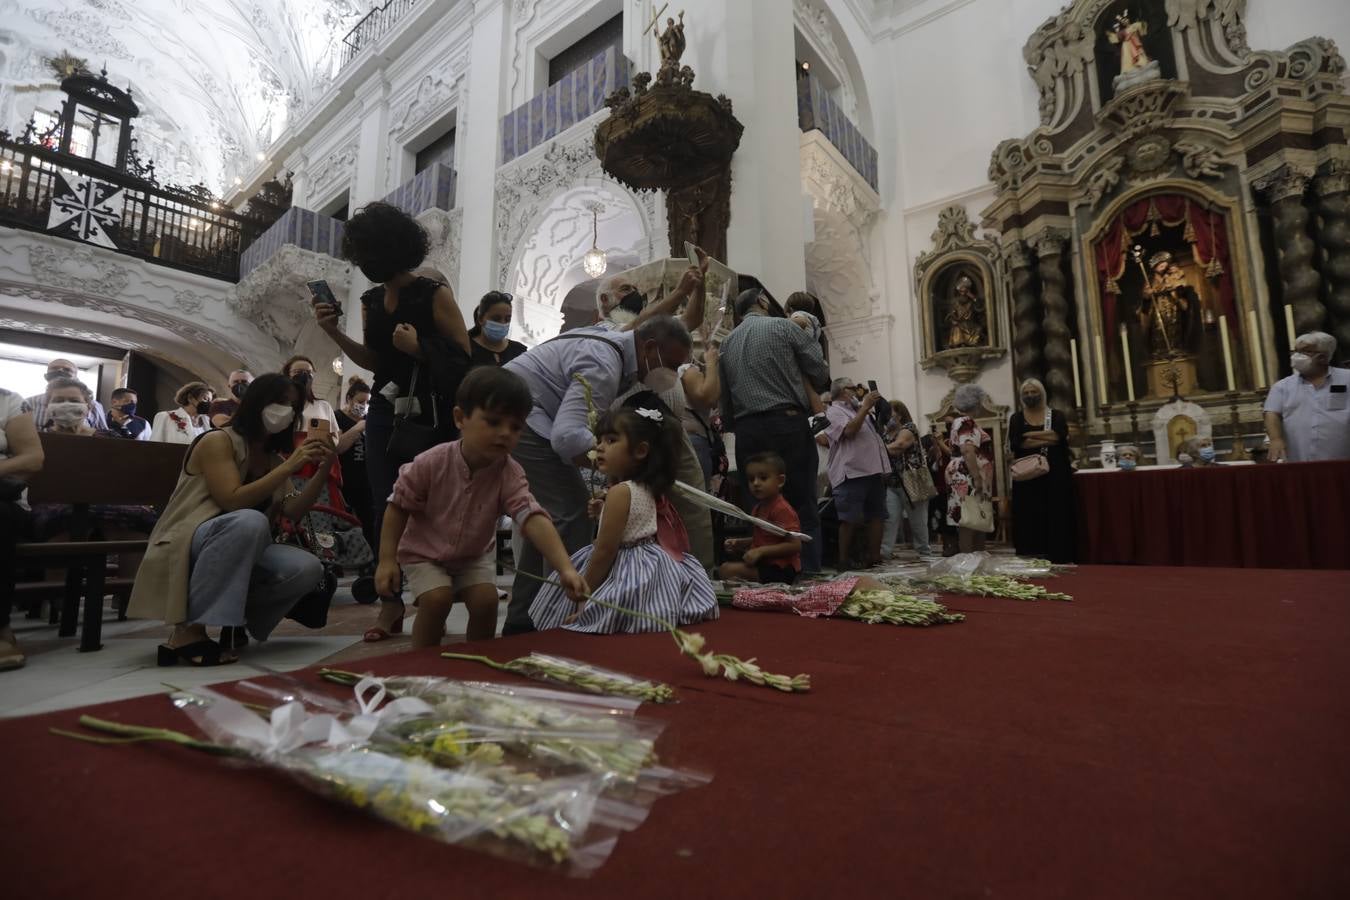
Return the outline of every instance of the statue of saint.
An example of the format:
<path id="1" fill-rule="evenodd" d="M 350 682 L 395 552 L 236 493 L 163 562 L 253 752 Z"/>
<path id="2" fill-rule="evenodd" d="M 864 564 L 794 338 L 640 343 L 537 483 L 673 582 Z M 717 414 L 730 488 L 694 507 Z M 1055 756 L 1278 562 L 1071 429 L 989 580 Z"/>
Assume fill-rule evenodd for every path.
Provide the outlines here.
<path id="1" fill-rule="evenodd" d="M 666 29 L 657 35 L 661 62 L 660 69 L 670 69 L 678 72 L 680 59 L 686 47 L 683 19 L 685 13 L 683 9 L 679 14 L 679 21 L 668 17 Z"/>
<path id="2" fill-rule="evenodd" d="M 1112 29 L 1105 34 L 1110 44 L 1121 44 L 1121 57 L 1120 74 L 1124 75 L 1135 70 L 1147 66 L 1151 61 L 1143 46 L 1142 37 L 1149 32 L 1145 21 L 1130 21 L 1128 9 L 1115 17 Z"/>
<path id="3" fill-rule="evenodd" d="M 961 275 L 955 283 L 953 296 L 944 320 L 949 328 L 945 349 L 951 349 L 967 347 L 981 347 L 987 345 L 983 305 L 976 292 L 973 280 L 968 275 Z"/>
<path id="4" fill-rule="evenodd" d="M 1164 360 L 1184 352 L 1187 317 L 1198 299 L 1195 290 L 1186 282 L 1184 272 L 1173 262 L 1171 252 L 1164 250 L 1153 255 L 1149 260 L 1151 274 L 1142 289 L 1142 297 L 1137 312 L 1141 332 L 1146 336 L 1152 360 Z"/>

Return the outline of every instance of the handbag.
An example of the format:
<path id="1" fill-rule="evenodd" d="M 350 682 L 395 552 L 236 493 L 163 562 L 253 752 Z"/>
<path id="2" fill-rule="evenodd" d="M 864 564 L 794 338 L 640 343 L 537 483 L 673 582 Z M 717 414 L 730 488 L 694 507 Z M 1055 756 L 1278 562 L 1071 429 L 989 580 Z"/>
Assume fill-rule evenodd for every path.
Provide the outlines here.
<path id="1" fill-rule="evenodd" d="M 413 460 L 416 456 L 441 442 L 439 433 L 438 398 L 434 392 L 431 397 L 433 424 L 429 426 L 414 421 L 412 412 L 394 416 L 392 431 L 386 449 L 388 462 L 396 468 Z M 408 393 L 409 398 L 415 397 L 415 391 L 420 365 L 414 365 Z"/>
<path id="2" fill-rule="evenodd" d="M 1047 452 L 1047 448 L 1041 448 L 1036 453 L 1021 457 L 1013 461 L 1010 467 L 1010 474 L 1013 482 L 1024 482 L 1039 478 L 1049 473 L 1050 469 Z M 1047 416 L 1043 430 L 1050 430 L 1052 412 L 1047 409 Z"/>
<path id="3" fill-rule="evenodd" d="M 981 497 L 972 492 L 961 499 L 959 524 L 960 528 L 965 528 L 986 533 L 992 533 L 995 529 L 993 504 L 991 499 Z"/>
<path id="4" fill-rule="evenodd" d="M 929 468 L 925 465 L 917 468 L 905 468 L 901 475 L 901 484 L 911 503 L 916 505 L 937 497 L 938 493 Z"/>

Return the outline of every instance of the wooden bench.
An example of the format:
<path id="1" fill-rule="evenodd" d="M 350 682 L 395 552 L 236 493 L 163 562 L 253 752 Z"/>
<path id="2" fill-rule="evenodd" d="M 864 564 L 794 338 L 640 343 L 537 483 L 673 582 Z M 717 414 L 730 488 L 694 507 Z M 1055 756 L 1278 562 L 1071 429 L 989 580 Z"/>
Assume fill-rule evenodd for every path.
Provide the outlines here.
<path id="1" fill-rule="evenodd" d="M 114 554 L 145 551 L 147 540 L 91 541 L 90 505 L 95 504 L 122 505 L 148 505 L 162 509 L 174 491 L 187 445 L 44 433 L 40 437 L 45 457 L 43 469 L 29 480 L 29 502 L 67 504 L 73 508 L 68 541 L 18 544 L 16 560 L 65 565 L 67 572 L 58 633 L 62 636 L 74 636 L 81 598 L 84 606 L 80 651 L 100 650 L 103 598 L 110 587 L 129 591 L 130 578 L 106 579 L 107 558 Z M 51 590 L 49 584 L 17 585 L 17 595 Z"/>

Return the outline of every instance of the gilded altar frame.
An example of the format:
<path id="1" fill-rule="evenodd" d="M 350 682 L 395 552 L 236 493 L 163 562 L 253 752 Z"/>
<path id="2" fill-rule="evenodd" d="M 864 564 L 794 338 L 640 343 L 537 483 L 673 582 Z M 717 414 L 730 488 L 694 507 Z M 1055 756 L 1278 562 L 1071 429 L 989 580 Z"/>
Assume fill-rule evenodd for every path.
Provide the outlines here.
<path id="1" fill-rule="evenodd" d="M 914 267 L 914 282 L 921 318 L 922 353 L 920 364 L 925 371 L 941 367 L 957 384 L 973 381 L 987 362 L 1000 358 L 1007 353 L 1007 333 L 1006 310 L 1009 302 L 1006 281 L 1001 270 L 998 243 L 987 238 L 977 239 L 964 207 L 951 205 L 940 212 L 938 226 L 932 236 L 934 247 L 917 257 Z M 981 346 L 943 349 L 939 334 L 943 322 L 936 292 L 954 268 L 973 270 L 978 276 L 978 294 L 983 306 L 987 341 Z"/>

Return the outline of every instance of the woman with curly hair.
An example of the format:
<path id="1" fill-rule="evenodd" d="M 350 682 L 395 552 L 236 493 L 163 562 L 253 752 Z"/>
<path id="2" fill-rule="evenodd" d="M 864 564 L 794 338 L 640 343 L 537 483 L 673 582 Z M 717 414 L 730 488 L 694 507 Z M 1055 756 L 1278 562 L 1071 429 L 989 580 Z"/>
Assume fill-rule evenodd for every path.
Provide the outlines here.
<path id="1" fill-rule="evenodd" d="M 395 404 L 416 424 L 449 426 L 452 422 L 450 408 L 457 386 L 442 382 L 433 389 L 437 368 L 449 363 L 450 370 L 460 373 L 467 369 L 471 346 L 466 326 L 451 289 L 442 282 L 414 274 L 429 252 L 429 235 L 415 219 L 393 205 L 374 201 L 361 209 L 345 224 L 342 252 L 375 285 L 361 296 L 362 340 L 358 342 L 343 332 L 337 309 L 326 303 L 314 306 L 318 324 L 357 365 L 372 372 L 371 399 L 366 418 L 366 462 L 371 491 L 371 512 L 378 547 L 378 531 L 400 464 L 410 460 L 392 458 L 387 451 L 394 428 Z M 377 625 L 387 631 L 404 613 L 399 597 L 384 598 Z M 436 409 L 434 394 L 440 394 L 440 409 Z M 450 429 L 439 437 L 450 439 Z"/>

